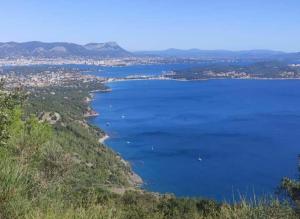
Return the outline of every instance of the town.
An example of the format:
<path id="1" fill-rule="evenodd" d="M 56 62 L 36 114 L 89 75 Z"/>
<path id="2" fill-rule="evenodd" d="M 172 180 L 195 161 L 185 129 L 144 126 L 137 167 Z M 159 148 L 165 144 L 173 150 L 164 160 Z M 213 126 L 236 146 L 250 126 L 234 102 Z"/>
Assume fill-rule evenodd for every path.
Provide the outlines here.
<path id="1" fill-rule="evenodd" d="M 183 63 L 196 63 L 204 60 L 196 58 L 189 58 L 167 57 L 156 57 L 158 56 L 153 57 L 149 56 L 145 57 L 135 57 L 113 58 L 85 58 L 81 57 L 63 58 L 58 57 L 52 58 L 44 58 L 30 57 L 32 58 L 27 57 L 19 58 L 21 57 L 0 58 L 0 67 L 7 66 L 22 66 L 43 65 L 78 65 L 101 66 L 122 66 L 141 65 L 160 64 Z M 230 59 L 225 61 L 230 62 Z M 214 61 L 212 60 L 205 60 L 208 61 Z"/>
<path id="2" fill-rule="evenodd" d="M 16 88 L 20 87 L 27 88 L 40 88 L 52 86 L 71 86 L 79 82 L 85 83 L 94 82 L 103 82 L 104 80 L 103 78 L 91 75 L 82 74 L 79 72 L 69 72 L 62 70 L 54 71 L 50 71 L 46 70 L 37 74 L 32 73 L 28 74 L 16 74 L 12 73 L 0 75 L 0 80 L 5 81 L 5 87 L 10 88 Z"/>

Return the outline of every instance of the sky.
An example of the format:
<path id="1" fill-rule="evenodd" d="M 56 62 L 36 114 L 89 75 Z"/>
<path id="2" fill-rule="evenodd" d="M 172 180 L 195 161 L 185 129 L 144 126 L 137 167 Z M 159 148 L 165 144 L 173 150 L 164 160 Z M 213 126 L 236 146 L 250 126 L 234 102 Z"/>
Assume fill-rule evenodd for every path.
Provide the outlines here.
<path id="1" fill-rule="evenodd" d="M 99 42 L 116 41 L 123 47 L 131 51 L 142 50 L 158 50 L 170 48 L 189 49 L 189 48 L 239 50 L 258 49 L 269 49 L 287 51 L 300 51 L 300 0 L 126 0 L 5 0 L 0 0 L 0 42 L 14 41 L 21 42 L 27 41 L 68 42 L 83 44 L 91 42 Z"/>

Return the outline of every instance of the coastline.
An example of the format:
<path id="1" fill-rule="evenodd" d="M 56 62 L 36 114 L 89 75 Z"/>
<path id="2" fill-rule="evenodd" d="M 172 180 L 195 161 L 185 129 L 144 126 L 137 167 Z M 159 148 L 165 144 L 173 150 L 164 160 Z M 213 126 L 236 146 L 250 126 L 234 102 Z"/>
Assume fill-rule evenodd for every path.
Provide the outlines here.
<path id="1" fill-rule="evenodd" d="M 143 78 L 145 79 L 139 78 L 132 78 L 128 79 L 124 78 L 118 78 L 114 79 L 110 78 L 102 82 L 105 84 L 117 82 L 134 81 L 174 81 L 187 82 L 200 81 L 219 80 L 275 80 L 300 80 L 300 78 L 256 78 L 252 77 L 254 78 L 212 78 L 194 79 L 189 79 L 181 78 L 183 79 L 167 78 Z M 112 89 L 108 89 L 110 90 L 105 90 L 104 92 L 108 92 L 112 91 Z M 102 90 L 98 92 L 103 92 Z"/>
<path id="2" fill-rule="evenodd" d="M 275 80 L 273 81 L 282 80 L 300 80 L 300 78 L 265 78 L 254 77 L 250 78 L 206 78 L 200 79 L 202 78 L 196 79 L 188 79 L 182 78 L 178 79 L 172 78 L 109 78 L 103 81 L 104 84 L 112 83 L 116 82 L 135 81 L 156 81 L 154 80 L 161 81 L 174 81 L 187 82 L 200 81 L 219 80 Z M 107 92 L 112 91 L 112 89 L 111 89 L 104 91 Z"/>
<path id="3" fill-rule="evenodd" d="M 128 179 L 128 182 L 131 187 L 128 190 L 132 189 L 136 188 L 140 189 L 141 187 L 144 183 L 143 179 L 136 173 L 133 170 L 130 163 L 122 158 L 118 153 L 119 152 L 112 150 L 115 152 L 117 159 L 127 167 L 129 168 L 129 174 L 127 175 Z M 84 118 L 88 119 L 88 118 L 92 117 L 96 117 L 100 115 L 101 114 L 93 110 L 90 105 L 93 100 L 94 102 L 94 93 L 101 92 L 110 92 L 113 90 L 109 88 L 108 88 L 104 90 L 94 90 L 89 92 L 90 97 L 86 97 L 86 102 L 88 105 L 88 109 L 91 109 L 91 110 L 96 113 L 92 116 L 85 116 Z M 103 133 L 101 133 L 102 135 L 103 136 L 98 139 L 99 144 L 104 144 L 106 145 L 105 146 L 110 148 L 109 145 L 105 144 L 105 142 L 106 140 L 110 138 L 110 136 L 106 133 L 103 130 L 100 126 L 97 126 Z M 123 188 L 115 188 L 113 190 L 116 189 L 117 193 L 119 189 L 120 189 L 123 191 L 127 190 L 127 189 Z M 88 123 L 89 125 L 89 121 L 85 121 Z"/>
<path id="4" fill-rule="evenodd" d="M 300 80 L 300 78 L 218 78 L 200 79 L 196 79 L 190 80 L 186 79 L 160 78 L 120 78 L 114 79 L 110 78 L 110 80 L 105 80 L 101 83 L 106 84 L 115 82 L 132 81 L 147 81 L 145 80 L 154 81 L 156 80 L 159 81 L 161 80 L 170 81 L 191 82 L 196 81 L 221 80 L 272 80 L 276 81 L 281 80 Z M 100 126 L 96 126 L 102 131 L 101 136 L 98 140 L 99 144 L 104 144 L 115 152 L 116 156 L 119 160 L 121 162 L 127 167 L 129 168 L 129 171 L 127 176 L 128 178 L 128 182 L 132 190 L 132 188 L 141 189 L 144 183 L 143 179 L 132 169 L 130 162 L 123 159 L 118 152 L 113 150 L 109 145 L 105 144 L 105 141 L 111 137 L 106 133 L 103 130 Z M 101 90 L 94 90 L 89 92 L 89 101 L 87 101 L 88 105 L 88 107 L 91 107 L 91 102 L 94 101 L 94 97 L 95 93 L 101 92 L 102 93 L 111 92 L 114 90 L 108 87 L 107 89 Z M 95 111 L 94 112 L 98 114 L 97 115 L 93 115 L 96 117 L 100 115 L 101 114 Z M 127 190 L 130 188 L 120 188 L 123 192 L 123 190 Z M 119 190 L 117 189 L 119 188 L 112 188 L 115 189 Z M 93 117 L 94 116 L 89 116 L 89 117 Z"/>

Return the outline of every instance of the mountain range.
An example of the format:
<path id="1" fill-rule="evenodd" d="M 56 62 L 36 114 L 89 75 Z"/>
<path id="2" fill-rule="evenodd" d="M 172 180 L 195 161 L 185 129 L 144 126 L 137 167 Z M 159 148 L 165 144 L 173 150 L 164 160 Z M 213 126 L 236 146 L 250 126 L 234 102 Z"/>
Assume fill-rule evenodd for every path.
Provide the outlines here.
<path id="1" fill-rule="evenodd" d="M 192 49 L 184 50 L 172 48 L 170 49 L 158 51 L 142 51 L 136 52 L 136 54 L 141 55 L 150 55 L 166 57 L 175 57 L 188 58 L 186 57 L 192 58 L 215 59 L 242 58 L 265 58 L 273 56 L 284 55 L 285 53 L 280 51 L 266 50 L 247 50 L 241 51 L 219 50 L 210 50 Z"/>
<path id="2" fill-rule="evenodd" d="M 34 57 L 43 58 L 74 57 L 91 58 L 128 57 L 133 55 L 121 47 L 117 43 L 113 42 L 101 43 L 91 43 L 84 45 L 80 45 L 73 43 L 58 42 L 52 43 L 48 43 L 36 41 L 26 42 L 22 43 L 12 42 L 0 43 L 0 58 L 5 58 Z"/>
<path id="3" fill-rule="evenodd" d="M 247 50 L 241 51 L 219 50 L 210 50 L 192 49 L 184 50 L 171 48 L 166 50 L 156 51 L 144 51 L 130 52 L 119 46 L 116 42 L 96 43 L 91 43 L 83 45 L 75 44 L 76 43 L 58 42 L 50 43 L 35 41 L 21 43 L 13 42 L 0 43 L 0 58 L 78 58 L 111 58 L 134 57 L 162 57 L 166 58 L 168 57 L 187 58 L 210 59 L 270 59 L 288 61 L 295 61 L 300 62 L 300 53 L 287 53 L 279 51 L 267 50 Z"/>
<path id="4" fill-rule="evenodd" d="M 184 58 L 209 59 L 213 59 L 217 60 L 224 59 L 230 59 L 251 60 L 275 60 L 293 62 L 300 62 L 300 52 L 296 52 L 292 53 L 285 52 L 272 50 L 244 50 L 240 51 L 220 50 L 212 50 L 190 49 L 185 50 L 172 48 L 167 50 L 147 51 L 138 51 L 133 54 L 140 56 L 148 56 L 171 57 Z"/>

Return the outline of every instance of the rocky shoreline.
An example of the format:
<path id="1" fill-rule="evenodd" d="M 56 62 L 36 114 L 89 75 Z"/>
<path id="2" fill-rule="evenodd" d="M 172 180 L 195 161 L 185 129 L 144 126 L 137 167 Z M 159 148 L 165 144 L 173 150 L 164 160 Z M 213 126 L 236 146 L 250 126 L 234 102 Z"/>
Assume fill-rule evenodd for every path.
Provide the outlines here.
<path id="1" fill-rule="evenodd" d="M 104 144 L 104 143 L 109 137 L 106 133 L 103 137 L 99 138 L 98 142 L 99 140 L 99 143 Z"/>
<path id="2" fill-rule="evenodd" d="M 144 182 L 143 181 L 141 177 L 133 171 L 129 162 L 124 160 L 120 155 L 116 154 L 116 156 L 124 165 L 130 169 L 129 173 L 127 176 L 129 185 L 134 188 L 138 188 L 142 186 Z M 84 101 L 88 106 L 86 112 L 84 113 L 84 117 L 87 118 L 98 116 L 100 115 L 99 113 L 91 109 L 90 104 L 93 100 L 93 96 L 94 97 L 93 93 L 98 92 L 110 92 L 111 90 L 112 89 L 108 89 L 104 90 L 98 90 L 90 92 L 90 96 L 85 98 Z M 100 144 L 104 144 L 107 139 L 109 138 L 109 135 L 104 132 L 99 134 L 102 136 L 98 139 L 98 141 Z"/>

